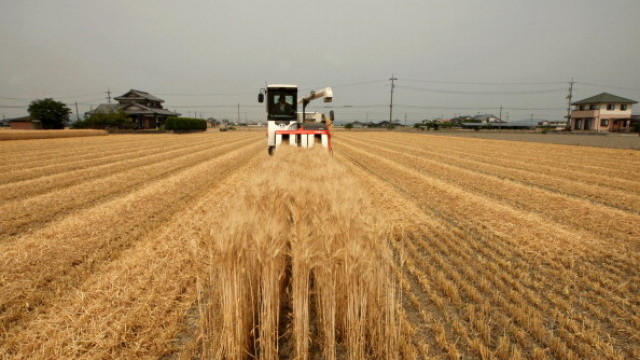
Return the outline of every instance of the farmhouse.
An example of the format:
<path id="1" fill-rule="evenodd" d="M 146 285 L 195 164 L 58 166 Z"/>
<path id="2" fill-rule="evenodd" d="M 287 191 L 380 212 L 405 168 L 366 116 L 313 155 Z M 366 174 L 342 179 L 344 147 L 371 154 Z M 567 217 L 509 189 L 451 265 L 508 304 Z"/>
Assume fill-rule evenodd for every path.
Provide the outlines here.
<path id="1" fill-rule="evenodd" d="M 116 104 L 101 104 L 95 109 L 84 114 L 88 116 L 99 113 L 110 113 L 122 111 L 129 117 L 133 119 L 139 129 L 154 129 L 163 125 L 167 117 L 174 116 L 180 116 L 180 114 L 162 108 L 162 104 L 164 100 L 156 97 L 146 92 L 132 89 L 121 96 L 114 98 L 119 102 Z"/>
<path id="2" fill-rule="evenodd" d="M 4 120 L 9 123 L 11 129 L 18 129 L 22 130 L 37 129 L 41 129 L 42 127 L 41 121 L 33 118 L 30 116 L 24 116 L 22 117 L 8 119 Z"/>
<path id="3" fill-rule="evenodd" d="M 632 128 L 632 105 L 638 102 L 628 99 L 607 93 L 602 93 L 573 103 L 574 108 L 571 112 L 571 128 L 574 130 L 582 130 L 602 132 L 629 132 Z"/>

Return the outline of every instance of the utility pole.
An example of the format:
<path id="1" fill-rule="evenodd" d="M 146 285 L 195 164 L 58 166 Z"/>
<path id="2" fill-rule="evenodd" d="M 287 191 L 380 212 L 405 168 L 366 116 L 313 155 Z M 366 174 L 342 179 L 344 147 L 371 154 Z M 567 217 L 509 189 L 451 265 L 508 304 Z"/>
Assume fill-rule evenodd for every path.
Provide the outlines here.
<path id="1" fill-rule="evenodd" d="M 240 123 L 240 105 L 238 102 L 237 107 L 237 115 L 238 123 Z"/>
<path id="2" fill-rule="evenodd" d="M 389 79 L 391 82 L 391 87 L 390 106 L 390 113 L 389 120 L 390 124 L 392 122 L 393 104 L 393 98 L 394 88 L 395 86 L 394 81 L 398 79 L 393 76 Z"/>
<path id="3" fill-rule="evenodd" d="M 107 99 L 109 104 L 111 104 L 111 93 L 109 88 L 106 93 L 107 95 Z"/>
<path id="4" fill-rule="evenodd" d="M 79 119 L 78 105 L 76 101 L 75 103 L 76 115 L 76 121 L 80 120 Z"/>
<path id="5" fill-rule="evenodd" d="M 405 113 L 404 121 L 404 125 L 406 128 L 407 122 L 407 113 Z"/>
<path id="6" fill-rule="evenodd" d="M 501 122 L 502 120 L 502 111 L 503 107 L 501 104 L 499 112 L 499 118 Z"/>
<path id="7" fill-rule="evenodd" d="M 566 129 L 569 130 L 571 129 L 571 112 L 572 94 L 574 82 L 573 78 L 572 76 L 570 83 L 569 93 L 567 97 L 568 101 L 567 110 L 567 118 Z"/>

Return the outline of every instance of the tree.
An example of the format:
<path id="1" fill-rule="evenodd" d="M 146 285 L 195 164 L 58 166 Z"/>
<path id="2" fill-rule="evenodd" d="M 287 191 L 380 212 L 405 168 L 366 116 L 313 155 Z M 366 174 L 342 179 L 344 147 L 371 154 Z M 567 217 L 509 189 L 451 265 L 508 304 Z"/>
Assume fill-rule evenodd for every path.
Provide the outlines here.
<path id="1" fill-rule="evenodd" d="M 349 123 L 344 126 L 346 130 L 347 129 L 351 129 L 353 128 L 353 124 L 351 123 Z"/>
<path id="2" fill-rule="evenodd" d="M 42 121 L 41 122 L 43 129 L 63 129 L 69 121 L 69 114 L 71 114 L 71 110 L 64 103 L 56 101 L 51 98 L 47 98 L 43 99 L 38 99 L 31 102 L 28 108 L 28 110 L 32 118 Z"/>

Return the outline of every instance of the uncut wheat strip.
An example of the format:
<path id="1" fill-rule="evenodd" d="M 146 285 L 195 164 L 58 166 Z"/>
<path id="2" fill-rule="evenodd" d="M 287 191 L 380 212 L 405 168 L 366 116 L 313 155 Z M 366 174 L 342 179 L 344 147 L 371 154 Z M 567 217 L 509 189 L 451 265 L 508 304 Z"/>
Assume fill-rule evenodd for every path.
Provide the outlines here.
<path id="1" fill-rule="evenodd" d="M 0 175 L 0 182 L 7 183 L 15 181 L 26 180 L 53 174 L 80 169 L 84 169 L 95 166 L 109 163 L 114 161 L 129 158 L 133 158 L 148 153 L 153 153 L 159 149 L 166 151 L 178 149 L 200 144 L 215 144 L 214 138 L 202 138 L 198 141 L 169 141 L 165 138 L 157 138 L 156 142 L 145 142 L 144 147 L 137 144 L 129 144 L 123 147 L 121 143 L 116 143 L 104 142 L 101 148 L 83 151 L 83 157 L 70 157 L 63 155 L 56 156 L 40 162 L 35 166 L 18 161 Z M 40 155 L 47 155 L 46 151 Z M 69 144 L 72 148 L 75 144 Z"/>
<path id="2" fill-rule="evenodd" d="M 188 153 L 193 154 L 206 149 L 223 144 L 242 142 L 238 138 L 233 141 L 226 141 L 218 143 L 198 143 L 186 146 L 182 144 L 169 148 L 157 144 L 152 148 L 146 149 L 138 153 L 127 153 L 126 156 L 120 155 L 104 163 L 97 163 L 77 168 L 73 165 L 72 169 L 57 169 L 61 172 L 41 176 L 34 179 L 13 182 L 0 185 L 0 201 L 6 201 L 18 198 L 26 198 L 47 192 L 53 189 L 57 190 L 103 176 L 107 174 L 114 175 L 119 172 L 153 163 L 161 162 Z"/>
<path id="3" fill-rule="evenodd" d="M 18 146 L 10 147 L 3 143 L 1 147 L 2 153 L 7 155 L 7 158 L 3 158 L 0 169 L 4 170 L 18 166 L 25 167 L 31 167 L 46 166 L 49 161 L 56 158 L 62 158 L 66 160 L 73 161 L 90 158 L 92 154 L 102 151 L 111 152 L 121 151 L 124 149 L 140 147 L 159 142 L 165 142 L 170 143 L 183 141 L 183 140 L 157 136 L 145 137 L 126 135 L 113 135 L 108 137 L 96 138 L 75 138 L 55 140 L 40 140 L 17 142 Z"/>
<path id="4" fill-rule="evenodd" d="M 337 199 L 342 199 L 342 203 L 351 203 L 355 206 L 357 211 L 351 211 L 349 216 L 357 216 L 362 209 L 358 202 L 348 201 L 350 195 L 343 193 L 354 187 L 341 186 L 340 182 L 344 180 L 339 174 L 330 175 L 331 168 L 323 167 L 315 157 L 320 154 L 306 153 L 296 153 L 287 158 L 285 150 L 280 150 L 276 157 L 264 166 L 269 166 L 265 174 L 267 180 L 266 185 L 259 184 L 254 188 L 260 188 L 263 192 L 276 199 L 281 199 L 286 203 L 291 202 L 292 211 L 291 220 L 286 216 L 278 215 L 280 211 L 273 211 L 272 206 L 283 202 L 272 200 L 266 196 L 264 200 L 254 200 L 256 196 L 240 201 L 233 201 L 232 205 L 238 203 L 240 207 L 252 209 L 256 207 L 269 214 L 274 214 L 272 219 L 286 224 L 292 220 L 291 228 L 295 235 L 294 239 L 311 231 L 315 234 L 318 229 L 327 228 L 325 216 L 331 216 L 344 217 L 343 207 L 333 205 L 329 206 L 322 206 L 326 200 L 330 204 Z M 292 293 L 292 298 L 301 297 L 302 301 L 297 306 L 303 322 L 306 316 L 302 315 L 307 310 L 309 305 L 304 301 L 306 289 L 303 285 L 297 292 Z M 292 245 L 293 262 L 300 251 L 304 254 L 308 248 Z M 303 256 L 297 258 L 303 266 L 312 266 Z M 342 188 L 342 197 L 329 195 L 338 188 Z M 321 233 L 320 239 L 332 238 L 333 231 L 327 233 Z M 261 218 L 249 211 L 249 216 L 253 218 Z M 304 340 L 307 335 L 303 332 L 298 335 Z M 227 226 L 234 228 L 235 224 L 228 222 Z M 252 228 L 244 222 L 242 228 Z M 227 241 L 228 246 L 233 246 L 234 241 Z M 305 182 L 299 182 L 300 178 L 306 178 Z M 335 225 L 328 228 L 343 228 Z M 239 213 L 231 209 L 230 213 Z M 236 235 L 229 239 L 238 239 Z M 272 175 L 278 173 L 278 178 Z M 223 234 L 230 232 L 222 230 Z M 330 184 L 334 188 L 327 188 Z M 242 243 L 251 243 L 249 240 Z M 301 280 L 307 277 L 303 275 Z"/>
<path id="5" fill-rule="evenodd" d="M 544 169 L 532 167 L 532 170 L 520 170 L 506 165 L 495 165 L 502 160 L 493 157 L 484 161 L 470 160 L 473 155 L 466 154 L 462 156 L 450 152 L 444 153 L 436 151 L 424 151 L 406 142 L 402 144 L 378 141 L 367 139 L 367 144 L 376 144 L 392 150 L 415 155 L 427 159 L 466 169 L 472 169 L 481 173 L 509 179 L 528 185 L 534 185 L 542 189 L 580 197 L 609 206 L 640 212 L 640 183 L 621 179 L 611 179 L 607 181 L 619 181 L 623 183 L 624 190 L 610 187 L 608 183 L 592 184 L 580 181 L 590 178 L 588 173 L 582 173 L 580 178 L 572 178 L 570 182 L 561 180 L 554 173 L 544 174 Z"/>
<path id="6" fill-rule="evenodd" d="M 82 206 L 87 206 L 97 201 L 120 194 L 134 191 L 136 187 L 146 186 L 147 183 L 198 164 L 224 152 L 249 143 L 254 143 L 255 139 L 250 138 L 239 144 L 229 144 L 209 147 L 197 152 L 183 154 L 158 163 L 147 164 L 112 175 L 106 176 L 51 192 L 22 200 L 11 201 L 0 206 L 0 233 L 14 236 L 30 228 L 38 228 L 50 221 Z"/>
<path id="7" fill-rule="evenodd" d="M 119 255 L 123 249 L 128 248 L 139 238 L 167 219 L 171 212 L 181 209 L 175 204 L 184 204 L 206 189 L 206 185 L 225 176 L 247 161 L 257 152 L 258 144 L 254 142 L 224 155 L 207 161 L 135 192 L 125 195 L 82 212 L 77 212 L 40 230 L 6 246 L 0 253 L 0 271 L 3 275 L 0 285 L 0 324 L 5 327 L 15 326 L 34 317 L 39 309 L 51 301 L 54 295 L 64 293 L 93 271 L 94 267 Z M 25 304 L 31 311 L 25 312 Z"/>
<path id="8" fill-rule="evenodd" d="M 470 191 L 477 192 L 495 200 L 496 202 L 505 203 L 516 208 L 528 210 L 538 214 L 550 222 L 558 222 L 578 228 L 582 228 L 601 236 L 631 241 L 640 238 L 640 215 L 597 204 L 581 199 L 572 198 L 546 190 L 525 185 L 505 179 L 499 176 L 486 175 L 473 170 L 454 166 L 393 150 L 388 146 L 370 146 L 360 142 L 359 149 L 375 150 L 377 154 L 391 159 L 400 164 L 442 180 L 451 182 Z M 615 219 L 615 227 L 612 223 L 611 219 Z"/>
<path id="9" fill-rule="evenodd" d="M 473 150 L 478 153 L 491 156 L 496 154 L 500 154 L 510 158 L 530 157 L 545 164 L 560 164 L 564 161 L 564 157 L 579 158 L 583 160 L 578 169 L 582 166 L 594 167 L 598 169 L 615 171 L 624 170 L 640 170 L 640 164 L 637 151 L 631 150 L 556 144 L 502 140 L 481 139 L 475 138 L 454 139 L 454 137 L 432 135 L 410 134 L 398 133 L 392 136 L 418 140 L 421 136 L 423 142 L 434 142 L 441 144 L 455 145 L 452 149 Z M 562 154 L 562 157 L 549 157 L 548 154 Z"/>
<path id="10" fill-rule="evenodd" d="M 636 183 L 638 178 L 633 175 L 639 170 L 640 164 L 636 153 L 618 149 L 610 149 L 614 153 L 600 160 L 592 160 L 600 153 L 600 148 L 585 150 L 577 155 L 569 155 L 565 152 L 561 152 L 550 149 L 536 156 L 536 146 L 545 149 L 545 144 L 534 143 L 523 152 L 521 148 L 523 143 L 517 143 L 515 147 L 513 142 L 505 141 L 498 142 L 490 149 L 486 148 L 486 143 L 468 139 L 463 143 L 447 142 L 453 138 L 443 138 L 442 141 L 434 142 L 432 137 L 421 138 L 402 134 L 402 138 L 378 136 L 362 137 L 362 139 L 374 138 L 384 142 L 396 142 L 407 143 L 423 150 L 449 153 L 455 156 L 466 157 L 480 161 L 498 163 L 504 163 L 510 166 L 527 169 L 533 166 L 550 172 L 564 174 L 567 179 L 577 178 L 581 181 L 587 181 L 605 184 L 619 178 Z M 590 179 L 581 179 L 579 175 L 586 172 L 590 173 Z M 611 160 L 619 157 L 625 158 L 618 164 Z M 617 182 L 616 186 L 625 189 L 626 184 Z M 561 153 L 561 157 L 551 155 Z M 584 147 L 575 147 L 582 150 Z M 354 138 L 352 134 L 349 138 Z"/>
<path id="11" fill-rule="evenodd" d="M 416 212 L 413 212 L 411 213 L 416 214 Z M 392 201 L 392 199 L 389 199 L 389 201 Z M 420 212 L 418 211 L 417 211 L 418 214 Z M 440 265 L 444 265 L 446 264 L 442 264 Z M 452 259 L 455 260 L 455 258 Z"/>
<path id="12" fill-rule="evenodd" d="M 16 358 L 160 358 L 179 350 L 185 344 L 180 344 L 178 339 L 184 330 L 183 323 L 189 309 L 196 301 L 195 281 L 205 273 L 206 253 L 192 250 L 201 235 L 210 229 L 220 227 L 225 218 L 213 216 L 226 200 L 226 194 L 244 186 L 261 158 L 254 155 L 249 162 L 207 188 L 203 195 L 189 201 L 193 204 L 184 207 L 185 211 L 175 212 L 161 227 L 146 234 L 133 246 L 116 259 L 99 267 L 82 282 L 78 288 L 59 298 L 47 310 L 17 331 L 13 331 L 0 348 L 0 352 Z M 187 334 L 194 338 L 198 334 Z"/>

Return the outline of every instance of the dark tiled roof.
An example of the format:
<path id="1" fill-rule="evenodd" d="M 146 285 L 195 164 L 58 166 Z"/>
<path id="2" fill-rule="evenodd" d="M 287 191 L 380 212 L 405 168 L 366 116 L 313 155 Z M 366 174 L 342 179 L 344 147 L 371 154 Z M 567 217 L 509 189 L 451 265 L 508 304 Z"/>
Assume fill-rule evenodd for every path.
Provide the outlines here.
<path id="1" fill-rule="evenodd" d="M 7 122 L 40 122 L 40 120 L 34 119 L 30 116 L 26 116 L 14 118 L 5 119 L 4 121 Z"/>
<path id="2" fill-rule="evenodd" d="M 578 101 L 572 103 L 572 105 L 596 104 L 601 103 L 614 103 L 633 104 L 638 102 L 636 101 L 614 95 L 605 92 L 595 96 L 591 97 Z"/>
<path id="3" fill-rule="evenodd" d="M 115 98 L 115 100 L 130 99 L 146 99 L 154 101 L 163 102 L 165 101 L 152 95 L 147 92 L 142 91 L 133 89 L 129 89 L 131 90 L 129 91 L 123 95 Z"/>
<path id="4" fill-rule="evenodd" d="M 90 115 L 98 113 L 111 113 L 123 110 L 127 115 L 146 114 L 156 114 L 170 116 L 180 116 L 180 114 L 165 109 L 155 108 L 149 107 L 135 102 L 127 104 L 101 104 L 95 109 L 84 114 Z M 142 110 L 128 110 L 128 108 L 133 107 L 134 105 Z"/>

